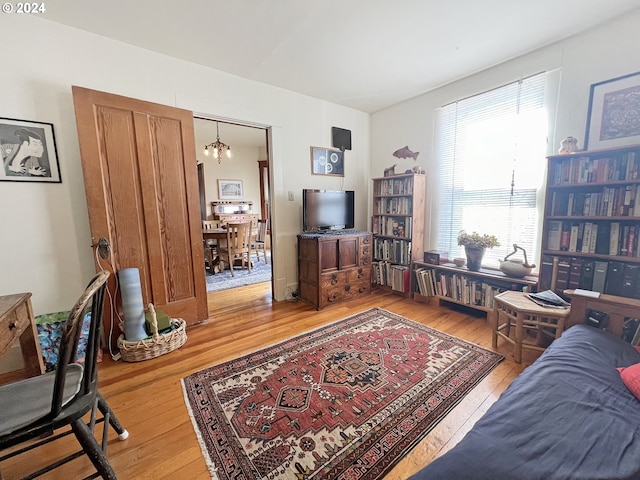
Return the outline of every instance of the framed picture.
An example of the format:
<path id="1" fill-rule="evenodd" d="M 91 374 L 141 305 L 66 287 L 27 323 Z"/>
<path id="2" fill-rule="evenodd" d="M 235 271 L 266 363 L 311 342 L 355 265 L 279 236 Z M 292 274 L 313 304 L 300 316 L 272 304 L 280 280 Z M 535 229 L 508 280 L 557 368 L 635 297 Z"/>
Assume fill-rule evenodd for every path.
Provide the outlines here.
<path id="1" fill-rule="evenodd" d="M 242 180 L 226 180 L 218 179 L 218 184 L 219 200 L 226 200 L 243 199 L 243 187 Z"/>
<path id="2" fill-rule="evenodd" d="M 333 149 L 317 147 L 311 147 L 311 160 L 312 174 L 323 175 L 344 176 L 344 153 L 337 149 Z"/>
<path id="3" fill-rule="evenodd" d="M 2 167 L 0 171 L 0 180 L 5 181 L 40 182 L 61 183 L 61 179 L 54 134 L 53 124 L 40 122 L 6 118 L 0 118 L 0 154 L 2 158 Z"/>
<path id="4" fill-rule="evenodd" d="M 624 146 L 640 143 L 640 72 L 637 72 L 597 83 L 591 85 L 584 146 L 584 150 Z"/>

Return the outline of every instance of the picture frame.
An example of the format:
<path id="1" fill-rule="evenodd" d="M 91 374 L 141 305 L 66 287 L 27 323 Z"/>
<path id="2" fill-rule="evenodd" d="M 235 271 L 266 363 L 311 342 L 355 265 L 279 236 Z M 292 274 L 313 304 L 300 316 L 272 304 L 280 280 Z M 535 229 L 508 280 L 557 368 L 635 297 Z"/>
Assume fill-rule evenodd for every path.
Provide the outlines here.
<path id="1" fill-rule="evenodd" d="M 633 73 L 592 84 L 590 90 L 584 148 L 586 150 L 620 147 L 636 144 L 640 144 L 640 72 Z"/>
<path id="2" fill-rule="evenodd" d="M 0 181 L 53 183 L 62 183 L 56 145 L 53 124 L 44 122 L 7 118 L 0 118 L 0 157 L 2 161 L 2 168 L 0 168 Z"/>
<path id="3" fill-rule="evenodd" d="M 324 175 L 344 177 L 344 152 L 338 149 L 315 147 L 311 146 L 311 162 L 312 174 L 317 175 Z"/>
<path id="4" fill-rule="evenodd" d="M 239 200 L 243 199 L 243 184 L 242 180 L 232 180 L 218 179 L 218 194 L 220 200 Z"/>

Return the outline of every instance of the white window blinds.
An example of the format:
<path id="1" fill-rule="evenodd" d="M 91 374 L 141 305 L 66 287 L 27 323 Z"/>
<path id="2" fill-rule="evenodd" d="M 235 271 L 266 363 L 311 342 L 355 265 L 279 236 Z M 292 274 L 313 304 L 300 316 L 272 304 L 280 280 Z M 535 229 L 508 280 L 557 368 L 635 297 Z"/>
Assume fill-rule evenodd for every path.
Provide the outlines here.
<path id="1" fill-rule="evenodd" d="M 545 88 L 545 74 L 541 73 L 501 87 L 444 106 L 438 110 L 437 147 L 438 168 L 436 185 L 438 190 L 434 200 L 437 249 L 449 252 L 449 257 L 464 256 L 464 249 L 456 244 L 459 230 L 497 235 L 502 246 L 486 250 L 483 266 L 498 267 L 499 261 L 512 252 L 514 243 L 525 248 L 532 263 L 538 248 L 538 221 L 537 196 L 543 183 L 547 130 L 547 115 L 544 108 Z"/>

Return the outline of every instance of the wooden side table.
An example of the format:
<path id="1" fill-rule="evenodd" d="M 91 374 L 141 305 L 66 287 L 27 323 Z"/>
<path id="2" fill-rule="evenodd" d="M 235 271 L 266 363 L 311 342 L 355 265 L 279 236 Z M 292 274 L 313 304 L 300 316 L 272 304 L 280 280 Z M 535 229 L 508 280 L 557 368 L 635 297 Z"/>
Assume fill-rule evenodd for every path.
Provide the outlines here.
<path id="1" fill-rule="evenodd" d="M 492 344 L 493 348 L 497 347 L 498 336 L 514 345 L 514 358 L 517 364 L 522 362 L 522 348 L 544 351 L 546 347 L 541 345 L 542 336 L 560 337 L 565 327 L 565 321 L 570 313 L 570 309 L 559 309 L 543 307 L 530 300 L 524 293 L 516 291 L 506 291 L 494 296 L 494 311 L 492 315 Z M 524 338 L 524 331 L 528 329 L 536 331 L 536 342 L 527 342 Z M 514 329 L 514 338 L 510 336 L 512 325 Z"/>
<path id="2" fill-rule="evenodd" d="M 0 357 L 6 352 L 16 339 L 19 339 L 23 356 L 25 373 L 31 377 L 45 373 L 45 368 L 38 338 L 36 326 L 31 303 L 31 293 L 16 294 L 0 296 Z"/>

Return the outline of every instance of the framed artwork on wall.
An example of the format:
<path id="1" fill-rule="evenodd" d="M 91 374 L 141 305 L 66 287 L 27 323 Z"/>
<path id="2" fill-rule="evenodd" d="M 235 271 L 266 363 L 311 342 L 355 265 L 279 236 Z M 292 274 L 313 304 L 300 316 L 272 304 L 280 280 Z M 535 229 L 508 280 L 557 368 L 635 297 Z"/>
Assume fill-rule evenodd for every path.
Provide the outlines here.
<path id="1" fill-rule="evenodd" d="M 243 185 L 242 180 L 228 180 L 218 179 L 218 184 L 219 200 L 237 200 L 243 198 Z"/>
<path id="2" fill-rule="evenodd" d="M 344 152 L 337 149 L 335 149 L 316 147 L 311 146 L 311 160 L 312 174 L 321 175 L 327 175 L 340 176 L 344 177 Z"/>
<path id="3" fill-rule="evenodd" d="M 584 150 L 626 146 L 640 143 L 640 71 L 597 83 L 591 84 L 584 146 Z"/>
<path id="4" fill-rule="evenodd" d="M 0 118 L 0 155 L 2 159 L 2 168 L 0 168 L 0 181 L 40 182 L 49 183 L 61 183 L 60 171 L 56 148 L 53 124 L 41 122 L 6 118 Z"/>

